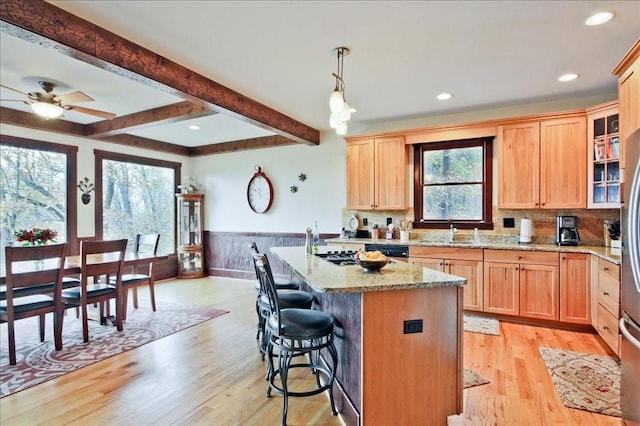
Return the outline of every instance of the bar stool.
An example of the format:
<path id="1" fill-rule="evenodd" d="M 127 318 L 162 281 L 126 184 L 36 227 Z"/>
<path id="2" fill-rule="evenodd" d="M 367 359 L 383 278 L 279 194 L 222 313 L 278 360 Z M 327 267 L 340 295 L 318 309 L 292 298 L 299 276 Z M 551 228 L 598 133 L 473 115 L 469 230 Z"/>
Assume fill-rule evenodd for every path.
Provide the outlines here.
<path id="1" fill-rule="evenodd" d="M 262 288 L 266 291 L 269 303 L 269 314 L 265 322 L 265 333 L 267 337 L 268 377 L 269 387 L 267 391 L 267 397 L 271 396 L 272 391 L 283 395 L 283 411 L 281 424 L 286 426 L 286 421 L 288 409 L 288 397 L 302 397 L 314 395 L 328 391 L 332 415 L 337 415 L 333 394 L 333 385 L 338 359 L 338 354 L 334 344 L 334 318 L 330 314 L 312 309 L 282 308 L 272 277 L 268 272 L 268 259 L 262 254 L 258 254 L 253 256 L 259 273 L 259 280 Z M 293 368 L 310 368 L 316 377 L 316 388 L 306 391 L 289 391 L 287 382 L 289 370 Z M 322 353 L 328 355 L 326 365 L 320 362 L 320 349 L 327 349 Z M 274 366 L 274 350 L 278 351 L 278 365 Z M 301 362 L 293 362 L 294 358 L 305 360 Z M 275 383 L 279 375 L 281 386 Z M 324 384 L 319 376 L 324 375 Z"/>
<path id="2" fill-rule="evenodd" d="M 267 338 L 265 332 L 265 322 L 269 315 L 270 311 L 270 306 L 266 290 L 259 280 L 259 272 L 255 262 L 256 254 L 253 254 L 254 264 L 258 280 L 258 292 L 256 302 L 256 308 L 258 320 L 257 329 L 257 339 L 260 339 L 260 350 L 263 360 L 266 353 Z M 299 290 L 276 289 L 277 296 L 281 307 L 286 308 L 311 309 L 313 302 L 313 295 L 307 292 Z M 262 255 L 264 258 L 264 267 L 272 282 L 274 282 L 272 271 L 266 255 Z M 253 250 L 253 247 L 249 247 Z"/>

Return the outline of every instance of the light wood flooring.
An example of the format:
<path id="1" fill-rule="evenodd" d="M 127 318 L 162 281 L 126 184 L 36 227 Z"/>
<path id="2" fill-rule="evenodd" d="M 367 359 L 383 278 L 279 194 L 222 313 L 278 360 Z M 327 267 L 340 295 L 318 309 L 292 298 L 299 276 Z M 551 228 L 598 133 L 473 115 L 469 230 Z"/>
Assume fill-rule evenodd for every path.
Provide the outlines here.
<path id="1" fill-rule="evenodd" d="M 228 310 L 228 314 L 7 397 L 0 399 L 0 425 L 74 424 L 79 425 L 161 425 L 170 424 L 225 425 L 275 425 L 280 423 L 282 397 L 275 395 L 269 399 L 265 397 L 264 365 L 258 354 L 255 337 L 254 282 L 225 278 L 205 278 L 190 280 L 171 280 L 157 284 L 157 300 L 191 305 L 212 306 Z M 551 380 L 538 352 L 538 345 L 606 355 L 604 347 L 595 335 L 519 325 L 501 322 L 501 336 L 464 333 L 464 365 L 491 380 L 489 384 L 465 390 L 464 415 L 455 424 L 513 425 L 623 425 L 620 419 L 565 408 L 555 393 Z M 332 416 L 326 395 L 290 399 L 288 425 L 341 425 L 339 417 Z M 141 289 L 141 303 L 146 303 L 146 289 Z"/>

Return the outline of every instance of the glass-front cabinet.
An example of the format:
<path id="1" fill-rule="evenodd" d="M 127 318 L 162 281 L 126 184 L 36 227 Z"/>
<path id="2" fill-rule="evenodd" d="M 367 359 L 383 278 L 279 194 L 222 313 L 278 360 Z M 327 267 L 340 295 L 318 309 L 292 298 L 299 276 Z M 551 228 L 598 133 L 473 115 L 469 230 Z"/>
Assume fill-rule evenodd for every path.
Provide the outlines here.
<path id="1" fill-rule="evenodd" d="M 619 208 L 621 200 L 620 148 L 618 102 L 614 101 L 593 108 L 588 111 L 588 141 L 589 147 L 588 154 L 589 158 L 588 203 L 588 208 Z"/>
<path id="2" fill-rule="evenodd" d="M 178 277 L 187 278 L 205 277 L 204 271 L 203 252 L 203 242 L 204 194 L 176 194 L 177 200 L 177 239 L 178 243 L 177 247 L 178 259 Z"/>

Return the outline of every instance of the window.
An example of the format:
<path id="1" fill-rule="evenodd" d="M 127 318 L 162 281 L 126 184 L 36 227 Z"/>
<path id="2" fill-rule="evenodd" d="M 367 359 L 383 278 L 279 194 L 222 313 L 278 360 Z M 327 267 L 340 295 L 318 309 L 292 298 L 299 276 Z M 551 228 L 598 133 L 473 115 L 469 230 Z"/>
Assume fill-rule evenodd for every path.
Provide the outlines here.
<path id="1" fill-rule="evenodd" d="M 57 144 L 1 135 L 0 140 L 0 241 L 2 248 L 0 256 L 2 266 L 4 266 L 4 247 L 16 241 L 14 234 L 18 229 L 49 228 L 57 231 L 57 242 L 74 242 L 76 238 L 76 169 L 77 147 Z"/>
<path id="2" fill-rule="evenodd" d="M 175 195 L 180 177 L 181 163 L 176 163 L 96 150 L 96 235 L 104 239 L 127 238 L 130 242 L 128 248 L 132 248 L 137 233 L 145 234 L 156 233 L 161 234 L 158 251 L 164 253 L 175 253 Z"/>
<path id="3" fill-rule="evenodd" d="M 414 226 L 418 228 L 448 228 L 452 222 L 458 228 L 468 228 L 493 229 L 491 212 L 492 204 L 492 138 L 462 140 L 431 143 L 414 145 L 414 163 L 415 168 L 414 201 L 415 213 Z"/>

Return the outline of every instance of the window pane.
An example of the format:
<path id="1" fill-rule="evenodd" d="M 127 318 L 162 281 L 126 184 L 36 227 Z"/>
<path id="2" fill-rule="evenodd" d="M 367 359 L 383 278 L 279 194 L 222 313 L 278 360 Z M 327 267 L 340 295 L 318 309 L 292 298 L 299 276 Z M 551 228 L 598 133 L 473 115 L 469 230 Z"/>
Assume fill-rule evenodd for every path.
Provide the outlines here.
<path id="1" fill-rule="evenodd" d="M 161 167 L 109 160 L 103 160 L 103 235 L 105 239 L 127 238 L 130 242 L 129 247 L 133 246 L 136 234 L 150 234 L 157 233 L 161 234 L 158 252 L 169 253 L 175 251 L 174 234 L 175 219 L 174 208 L 174 169 Z"/>
<path id="2" fill-rule="evenodd" d="M 2 248 L 15 242 L 14 232 L 19 229 L 44 228 L 51 228 L 57 232 L 56 241 L 61 242 L 67 241 L 66 219 L 67 215 L 67 154 L 2 145 L 0 160 L 0 218 L 2 222 L 1 238 Z M 4 258 L 4 249 L 1 256 Z"/>
<path id="3" fill-rule="evenodd" d="M 424 176 L 424 184 L 458 183 L 479 182 L 483 181 L 483 146 L 437 150 L 425 151 L 423 156 Z"/>
<path id="4" fill-rule="evenodd" d="M 430 186 L 424 187 L 423 196 L 423 220 L 482 220 L 482 184 L 467 184 L 465 185 L 441 186 Z"/>

